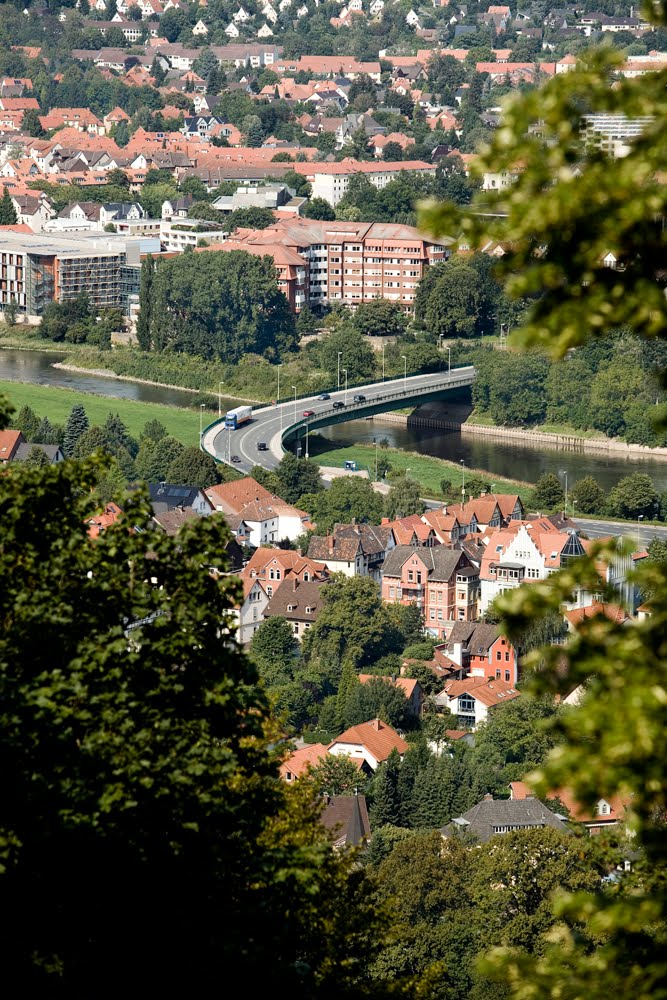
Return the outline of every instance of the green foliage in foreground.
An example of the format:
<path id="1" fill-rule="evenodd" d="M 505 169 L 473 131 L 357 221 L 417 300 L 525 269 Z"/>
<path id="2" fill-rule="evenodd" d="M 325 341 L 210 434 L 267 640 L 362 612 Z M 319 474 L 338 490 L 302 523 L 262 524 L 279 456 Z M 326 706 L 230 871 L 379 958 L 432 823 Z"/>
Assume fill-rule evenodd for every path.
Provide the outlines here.
<path id="1" fill-rule="evenodd" d="M 204 566 L 224 567 L 227 532 L 220 518 L 203 518 L 182 531 L 177 541 L 149 527 L 150 506 L 142 495 L 125 500 L 126 519 L 92 542 L 85 521 L 95 512 L 89 486 L 99 472 L 92 463 L 67 463 L 33 471 L 16 467 L 0 479 L 3 544 L 0 554 L 0 599 L 4 614 L 0 656 L 0 763 L 7 776 L 0 827 L 4 975 L 36 995 L 83 996 L 104 971 L 104 992 L 116 992 L 129 982 L 151 992 L 213 992 L 223 969 L 231 967 L 253 993 L 266 986 L 267 969 L 280 995 L 361 997 L 379 992 L 367 980 L 368 963 L 381 945 L 389 921 L 370 901 L 370 887 L 350 856 L 335 854 L 324 837 L 310 793 L 290 790 L 277 779 L 275 760 L 267 748 L 273 732 L 255 669 L 225 632 L 240 587 L 233 578 L 212 576 Z M 147 619 L 147 623 L 127 633 L 128 625 Z"/>

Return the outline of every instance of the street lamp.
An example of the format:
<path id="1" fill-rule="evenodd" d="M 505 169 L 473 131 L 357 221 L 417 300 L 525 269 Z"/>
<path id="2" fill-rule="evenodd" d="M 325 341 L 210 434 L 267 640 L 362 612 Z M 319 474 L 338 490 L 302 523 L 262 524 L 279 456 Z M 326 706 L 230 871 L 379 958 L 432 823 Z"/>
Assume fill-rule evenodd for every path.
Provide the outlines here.
<path id="1" fill-rule="evenodd" d="M 340 360 L 343 352 L 339 350 L 338 355 L 338 371 L 337 384 L 339 390 L 340 388 Z"/>
<path id="2" fill-rule="evenodd" d="M 305 447 L 305 459 L 308 460 L 309 458 L 309 425 L 307 422 L 306 426 Z"/>
<path id="3" fill-rule="evenodd" d="M 565 508 L 564 512 L 567 516 L 568 494 L 568 474 L 566 470 L 561 470 L 559 474 L 565 476 Z"/>
<path id="4" fill-rule="evenodd" d="M 451 347 L 447 347 L 448 353 L 448 377 L 452 376 L 451 375 Z"/>
<path id="5" fill-rule="evenodd" d="M 296 410 L 297 392 L 297 388 L 294 384 L 290 387 L 294 390 L 294 422 L 296 422 Z"/>
<path id="6" fill-rule="evenodd" d="M 203 431 L 203 412 L 205 405 L 203 402 L 200 406 L 200 428 L 199 432 L 200 440 L 200 448 L 201 446 L 201 442 Z"/>
<path id="7" fill-rule="evenodd" d="M 218 416 L 221 417 L 221 387 L 224 383 L 224 379 L 223 381 L 219 381 L 219 390 L 218 395 L 219 397 Z"/>
<path id="8" fill-rule="evenodd" d="M 372 438 L 373 442 L 375 446 L 375 481 L 378 482 L 378 446 L 376 438 Z"/>
<path id="9" fill-rule="evenodd" d="M 231 462 L 231 423 L 228 427 L 228 462 Z"/>
<path id="10" fill-rule="evenodd" d="M 348 379 L 348 374 L 347 369 L 343 369 L 343 372 L 345 376 L 344 402 L 346 406 L 347 403 L 347 399 Z"/>
<path id="11" fill-rule="evenodd" d="M 404 391 L 407 391 L 407 358 L 405 355 L 401 356 L 404 361 Z"/>
<path id="12" fill-rule="evenodd" d="M 278 380 L 277 395 L 276 404 L 278 405 L 280 401 L 280 370 L 282 366 L 282 363 L 281 363 L 277 365 L 278 373 Z"/>
<path id="13" fill-rule="evenodd" d="M 637 518 L 637 551 L 641 551 L 640 528 L 640 522 L 644 519 L 644 515 L 640 514 Z"/>
<path id="14" fill-rule="evenodd" d="M 463 504 L 465 502 L 465 460 L 461 459 L 460 463 L 462 467 L 462 490 L 461 488 Z"/>
<path id="15" fill-rule="evenodd" d="M 383 383 L 385 380 L 385 346 L 383 343 L 382 348 L 382 377 Z"/>

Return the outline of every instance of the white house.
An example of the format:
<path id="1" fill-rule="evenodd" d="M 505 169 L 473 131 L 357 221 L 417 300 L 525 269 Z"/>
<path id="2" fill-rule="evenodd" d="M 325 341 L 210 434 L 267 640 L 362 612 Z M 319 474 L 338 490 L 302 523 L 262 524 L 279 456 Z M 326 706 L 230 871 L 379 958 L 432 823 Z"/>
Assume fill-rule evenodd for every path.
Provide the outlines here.
<path id="1" fill-rule="evenodd" d="M 385 761 L 395 748 L 402 757 L 407 750 L 409 745 L 392 727 L 377 718 L 367 722 L 351 727 L 334 740 L 329 747 L 329 753 L 333 755 L 346 756 L 354 760 L 363 760 L 374 772 L 381 762 Z"/>
<path id="2" fill-rule="evenodd" d="M 264 611 L 269 601 L 269 597 L 265 591 L 263 583 L 258 578 L 251 579 L 242 577 L 244 589 L 243 601 L 234 610 L 234 617 L 237 623 L 237 639 L 243 645 L 250 643 L 255 632 L 264 620 Z"/>
<path id="3" fill-rule="evenodd" d="M 192 29 L 192 34 L 198 36 L 206 36 L 208 33 L 208 29 L 204 22 L 200 19 Z"/>
<path id="4" fill-rule="evenodd" d="M 262 16 L 264 16 L 266 20 L 272 22 L 270 23 L 275 24 L 278 19 L 278 14 L 274 8 L 268 3 L 261 11 Z"/>
<path id="5" fill-rule="evenodd" d="M 243 23 L 249 20 L 252 16 L 241 6 L 237 12 L 233 15 L 232 19 L 234 23 Z"/>
<path id="6" fill-rule="evenodd" d="M 521 695 L 512 684 L 496 678 L 470 675 L 462 680 L 452 680 L 447 682 L 442 692 L 435 697 L 436 706 L 456 714 L 461 727 L 474 730 L 479 724 L 487 719 L 490 711 L 498 705 L 515 699 Z"/>
<path id="7" fill-rule="evenodd" d="M 372 0 L 369 9 L 370 14 L 373 16 L 380 14 L 384 8 L 385 4 L 384 0 Z"/>
<path id="8" fill-rule="evenodd" d="M 238 38 L 240 34 L 239 30 L 233 22 L 224 29 L 224 33 L 231 38 Z"/>
<path id="9" fill-rule="evenodd" d="M 418 15 L 411 9 L 407 15 L 405 19 L 407 24 L 411 27 L 416 28 L 420 27 L 420 21 Z"/>
<path id="10" fill-rule="evenodd" d="M 258 37 L 263 38 L 273 36 L 274 33 L 266 21 L 258 31 L 257 34 Z"/>

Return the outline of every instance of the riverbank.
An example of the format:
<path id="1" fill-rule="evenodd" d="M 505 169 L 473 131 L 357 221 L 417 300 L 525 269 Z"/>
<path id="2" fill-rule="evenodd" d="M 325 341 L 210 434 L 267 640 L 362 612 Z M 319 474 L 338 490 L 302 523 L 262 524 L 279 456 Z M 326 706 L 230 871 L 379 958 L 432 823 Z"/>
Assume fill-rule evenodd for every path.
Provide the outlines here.
<path id="1" fill-rule="evenodd" d="M 180 385 L 165 383 L 133 376 L 119 375 L 109 369 L 89 368 L 63 362 L 56 362 L 51 366 L 58 369 L 106 378 L 169 389 L 177 390 L 195 395 L 202 395 L 200 390 Z M 257 405 L 263 405 L 264 401 L 256 399 L 235 396 L 226 398 L 235 402 Z M 205 390 L 206 394 L 216 398 L 216 392 Z"/>
<path id="2" fill-rule="evenodd" d="M 46 415 L 53 424 L 64 424 L 73 406 L 78 403 L 84 406 L 91 425 L 103 425 L 110 412 L 119 414 L 131 435 L 138 438 L 145 424 L 151 420 L 159 420 L 167 428 L 168 434 L 186 445 L 198 445 L 200 410 L 102 396 L 74 390 L 13 381 L 0 381 L 0 394 L 7 396 L 17 412 L 24 406 L 30 406 L 40 418 Z"/>
<path id="3" fill-rule="evenodd" d="M 494 476 L 482 469 L 462 468 L 460 464 L 443 459 L 426 456 L 417 452 L 387 448 L 375 447 L 371 445 L 355 444 L 343 447 L 329 447 L 328 440 L 312 436 L 310 450 L 311 460 L 316 463 L 343 467 L 346 461 L 356 461 L 359 467 L 368 469 L 370 478 L 374 479 L 376 455 L 378 459 L 386 459 L 396 471 L 404 470 L 410 478 L 418 481 L 425 497 L 442 500 L 441 481 L 447 478 L 452 484 L 452 492 L 459 496 L 464 480 L 473 476 L 485 478 L 498 493 L 517 493 L 526 505 L 533 486 L 528 482 Z"/>
<path id="4" fill-rule="evenodd" d="M 571 451 L 583 453 L 614 453 L 621 457 L 637 457 L 667 461 L 667 448 L 652 447 L 624 442 L 618 439 L 606 437 L 598 432 L 588 432 L 565 429 L 557 431 L 551 430 L 502 427 L 482 423 L 450 421 L 435 416 L 421 417 L 414 412 L 409 414 L 398 412 L 375 415 L 372 419 L 378 423 L 401 424 L 412 429 L 420 428 L 459 432 L 462 436 L 500 440 L 527 444 L 536 448 L 550 448 L 561 451 Z"/>

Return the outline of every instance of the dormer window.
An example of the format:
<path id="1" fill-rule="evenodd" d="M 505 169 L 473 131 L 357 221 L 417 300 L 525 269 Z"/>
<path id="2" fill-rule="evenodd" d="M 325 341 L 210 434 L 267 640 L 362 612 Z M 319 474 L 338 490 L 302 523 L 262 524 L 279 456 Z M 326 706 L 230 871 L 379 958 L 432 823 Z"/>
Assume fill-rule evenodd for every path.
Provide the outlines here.
<path id="1" fill-rule="evenodd" d="M 306 614 L 310 614 L 313 613 L 313 609 L 309 606 L 306 606 L 305 611 Z"/>
<path id="2" fill-rule="evenodd" d="M 611 811 L 609 804 L 605 800 L 601 800 L 598 804 L 598 815 L 609 815 Z"/>
<path id="3" fill-rule="evenodd" d="M 291 604 L 288 604 L 287 606 L 287 610 L 288 612 L 292 612 L 295 610 L 295 606 Z"/>

